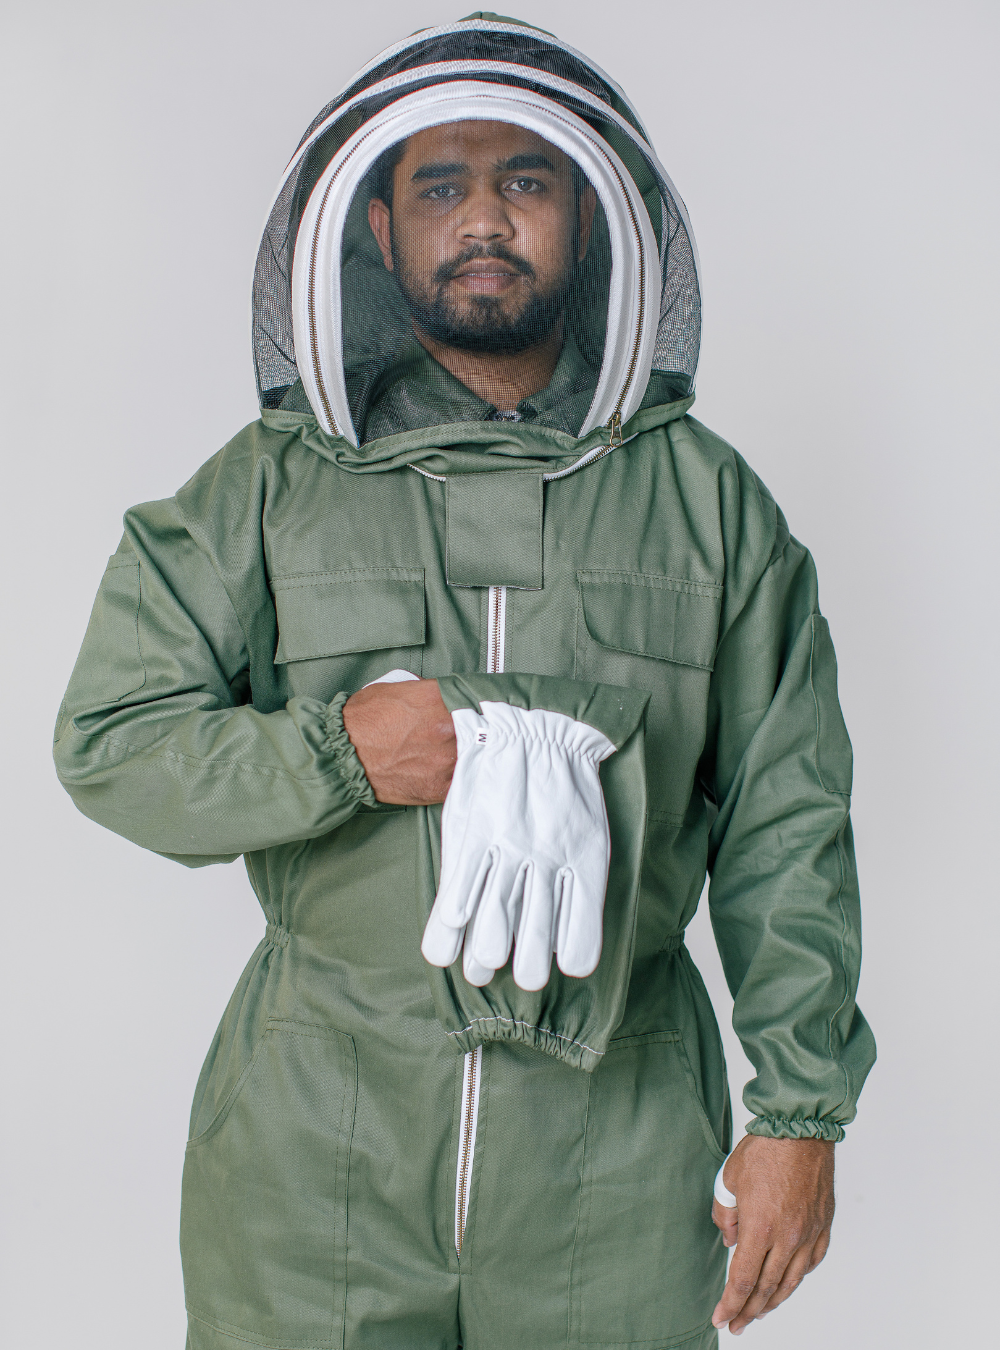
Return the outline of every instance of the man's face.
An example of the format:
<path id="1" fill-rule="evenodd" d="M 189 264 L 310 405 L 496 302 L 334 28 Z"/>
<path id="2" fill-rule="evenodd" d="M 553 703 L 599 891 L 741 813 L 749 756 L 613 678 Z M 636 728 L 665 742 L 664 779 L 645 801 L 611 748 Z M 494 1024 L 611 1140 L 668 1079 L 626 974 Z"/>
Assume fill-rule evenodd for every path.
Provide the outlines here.
<path id="1" fill-rule="evenodd" d="M 392 208 L 376 197 L 369 205 L 369 220 L 388 269 L 394 272 L 418 327 L 444 345 L 474 351 L 517 353 L 547 339 L 561 316 L 579 262 L 585 254 L 596 201 L 588 184 L 578 198 L 570 158 L 535 133 L 511 124 L 469 120 L 428 129 L 409 138 L 394 174 Z"/>

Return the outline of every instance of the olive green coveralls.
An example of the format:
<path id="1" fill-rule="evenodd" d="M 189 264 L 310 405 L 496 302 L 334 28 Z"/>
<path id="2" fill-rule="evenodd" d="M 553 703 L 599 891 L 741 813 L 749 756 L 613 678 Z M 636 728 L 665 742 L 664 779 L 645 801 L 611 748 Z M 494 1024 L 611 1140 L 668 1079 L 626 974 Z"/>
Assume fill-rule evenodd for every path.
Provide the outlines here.
<path id="1" fill-rule="evenodd" d="M 441 422 L 354 445 L 323 430 L 305 399 L 290 396 L 243 430 L 171 499 L 134 507 L 105 574 L 55 731 L 57 771 L 81 812 L 137 843 L 193 867 L 243 856 L 267 925 L 224 1014 L 196 1089 L 184 1174 L 181 1235 L 191 1350 L 456 1350 L 543 1350 L 566 1345 L 704 1350 L 718 1343 L 709 1319 L 724 1282 L 725 1254 L 710 1217 L 712 1178 L 731 1145 L 725 1066 L 712 1006 L 682 940 L 710 871 L 710 911 L 735 1006 L 734 1024 L 757 1071 L 745 1092 L 753 1134 L 840 1140 L 874 1056 L 872 1037 L 854 1001 L 860 958 L 858 897 L 849 819 L 851 752 L 836 696 L 836 663 L 809 553 L 791 536 L 771 496 L 733 449 L 690 416 L 691 397 L 642 406 L 609 452 L 549 482 L 608 439 L 603 427 L 581 437 L 540 422 L 463 421 L 451 400 L 470 396 L 443 371 L 422 386 Z M 349 693 L 396 668 L 437 679 L 452 710 L 488 698 L 555 710 L 596 725 L 620 748 L 601 768 L 613 843 L 602 961 L 591 978 L 553 977 L 538 994 L 518 989 L 507 967 L 481 989 L 422 960 L 419 940 L 435 894 L 440 810 L 378 805 L 342 724 Z"/>

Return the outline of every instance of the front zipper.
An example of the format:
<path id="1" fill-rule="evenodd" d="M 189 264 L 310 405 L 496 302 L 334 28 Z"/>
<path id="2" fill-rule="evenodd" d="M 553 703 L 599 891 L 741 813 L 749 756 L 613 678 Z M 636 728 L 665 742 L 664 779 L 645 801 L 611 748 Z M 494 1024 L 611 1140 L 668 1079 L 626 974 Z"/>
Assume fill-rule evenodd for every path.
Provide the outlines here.
<path id="1" fill-rule="evenodd" d="M 461 1131 L 456 1182 L 455 1221 L 455 1239 L 456 1253 L 460 1258 L 466 1228 L 477 1132 L 480 1076 L 481 1078 L 482 1045 L 464 1056 L 461 1122 Z"/>
<path id="2" fill-rule="evenodd" d="M 487 673 L 501 673 L 504 669 L 506 614 L 506 586 L 491 586 L 488 591 Z"/>
<path id="3" fill-rule="evenodd" d="M 456 1254 L 460 1256 L 464 1239 L 474 1163 L 478 1118 L 479 1089 L 481 1073 L 482 1045 L 464 1055 L 462 1099 L 460 1117 L 461 1127 L 456 1179 L 455 1222 L 455 1238 Z M 490 586 L 487 595 L 487 673 L 503 673 L 505 660 L 506 586 Z"/>

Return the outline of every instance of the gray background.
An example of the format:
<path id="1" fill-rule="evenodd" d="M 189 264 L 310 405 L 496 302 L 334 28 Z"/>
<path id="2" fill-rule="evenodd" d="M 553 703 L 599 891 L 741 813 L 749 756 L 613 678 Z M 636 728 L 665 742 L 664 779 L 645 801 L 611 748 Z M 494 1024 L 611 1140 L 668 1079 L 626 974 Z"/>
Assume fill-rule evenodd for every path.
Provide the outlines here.
<path id="1" fill-rule="evenodd" d="M 705 339 L 696 413 L 751 460 L 815 555 L 841 666 L 841 698 L 856 747 L 855 823 L 867 914 L 862 997 L 882 1054 L 839 1158 L 839 1209 L 830 1257 L 787 1306 L 747 1334 L 772 1350 L 995 1345 L 989 1289 L 996 1189 L 996 775 L 997 203 L 996 87 L 998 14 L 994 3 L 613 0 L 535 0 L 522 14 L 595 57 L 630 92 L 691 212 L 705 274 Z M 188 1103 L 218 1016 L 264 925 L 240 865 L 191 873 L 137 849 L 78 816 L 56 782 L 48 754 L 52 723 L 126 506 L 169 494 L 256 412 L 247 330 L 250 275 L 268 198 L 304 126 L 361 63 L 416 27 L 459 17 L 450 4 L 91 0 L 89 4 L 9 3 L 3 22 L 4 341 L 4 830 L 5 948 L 3 1336 L 17 1350 L 179 1350 L 185 1336 L 175 1228 Z M 702 915 L 691 935 L 723 1023 L 735 1094 L 750 1072 L 728 1028 L 730 1004 Z"/>

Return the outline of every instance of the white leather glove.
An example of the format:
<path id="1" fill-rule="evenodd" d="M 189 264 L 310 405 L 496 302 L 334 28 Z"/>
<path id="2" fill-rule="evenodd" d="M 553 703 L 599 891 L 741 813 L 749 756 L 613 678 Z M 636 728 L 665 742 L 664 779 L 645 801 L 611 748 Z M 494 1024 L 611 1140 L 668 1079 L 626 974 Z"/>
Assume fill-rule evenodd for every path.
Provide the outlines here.
<path id="1" fill-rule="evenodd" d="M 470 983 L 483 986 L 508 959 L 514 942 L 513 980 L 524 990 L 539 991 L 548 981 L 554 951 L 562 973 L 583 978 L 596 968 L 601 952 L 603 910 L 610 858 L 609 831 L 598 766 L 617 748 L 601 731 L 562 714 L 540 709 L 527 710 L 500 702 L 481 702 L 482 714 L 463 708 L 452 713 L 458 749 L 455 771 L 442 812 L 441 883 L 423 935 L 422 952 L 431 965 L 450 966 L 464 943 L 463 973 Z"/>

